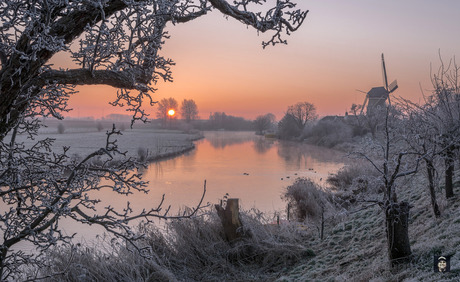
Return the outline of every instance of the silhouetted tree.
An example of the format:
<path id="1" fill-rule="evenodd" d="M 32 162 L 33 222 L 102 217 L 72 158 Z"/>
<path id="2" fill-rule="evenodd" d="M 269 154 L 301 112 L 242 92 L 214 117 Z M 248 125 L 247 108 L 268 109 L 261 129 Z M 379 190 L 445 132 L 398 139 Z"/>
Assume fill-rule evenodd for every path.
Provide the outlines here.
<path id="1" fill-rule="evenodd" d="M 308 102 L 300 102 L 288 107 L 287 114 L 289 114 L 295 121 L 296 122 L 299 129 L 303 130 L 305 126 L 308 122 L 313 121 L 317 119 L 316 107 L 312 104 Z"/>
<path id="2" fill-rule="evenodd" d="M 262 115 L 257 116 L 255 120 L 254 121 L 254 126 L 257 134 L 263 134 L 263 132 L 270 129 L 273 125 L 275 121 L 275 117 L 273 114 L 269 113 L 268 114 Z"/>
<path id="3" fill-rule="evenodd" d="M 173 98 L 164 98 L 157 103 L 157 108 L 156 117 L 161 120 L 163 126 L 166 126 L 168 120 L 172 120 L 177 119 L 178 105 L 177 101 Z M 170 115 L 168 112 L 171 110 L 174 110 L 174 115 Z"/>
<path id="4" fill-rule="evenodd" d="M 241 117 L 231 116 L 233 115 L 228 115 L 224 112 L 215 112 L 210 114 L 207 128 L 215 130 L 221 130 L 219 129 L 230 130 L 252 130 L 252 122 Z"/>
<path id="5" fill-rule="evenodd" d="M 362 122 L 360 116 L 360 112 L 363 106 L 362 105 L 358 105 L 353 103 L 350 109 L 350 111 L 356 122 L 358 126 L 362 126 Z"/>
<path id="6" fill-rule="evenodd" d="M 180 111 L 182 118 L 183 119 L 188 123 L 198 118 L 198 109 L 196 104 L 194 100 L 190 99 L 191 100 L 184 99 L 182 102 Z"/>
<path id="7" fill-rule="evenodd" d="M 299 137 L 302 133 L 302 129 L 300 128 L 298 123 L 295 118 L 291 115 L 289 114 L 285 114 L 285 115 L 278 123 L 278 130 L 277 134 L 280 139 L 288 139 L 295 138 Z"/>

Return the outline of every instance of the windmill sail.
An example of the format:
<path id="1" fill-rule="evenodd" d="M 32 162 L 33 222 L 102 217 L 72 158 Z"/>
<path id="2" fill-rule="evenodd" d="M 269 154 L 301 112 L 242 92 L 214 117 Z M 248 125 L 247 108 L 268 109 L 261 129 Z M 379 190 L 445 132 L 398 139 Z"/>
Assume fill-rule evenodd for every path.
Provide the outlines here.
<path id="1" fill-rule="evenodd" d="M 381 56 L 382 58 L 382 68 L 383 76 L 384 86 L 387 91 L 388 91 L 388 82 L 387 77 L 385 64 L 384 59 L 384 55 L 383 52 Z"/>
<path id="2" fill-rule="evenodd" d="M 389 85 L 388 89 L 389 93 L 391 93 L 397 89 L 398 87 L 397 80 L 395 80 Z"/>
<path id="3" fill-rule="evenodd" d="M 368 95 L 366 92 L 366 96 L 363 104 L 361 108 L 361 113 L 359 114 L 362 114 L 368 100 Z"/>

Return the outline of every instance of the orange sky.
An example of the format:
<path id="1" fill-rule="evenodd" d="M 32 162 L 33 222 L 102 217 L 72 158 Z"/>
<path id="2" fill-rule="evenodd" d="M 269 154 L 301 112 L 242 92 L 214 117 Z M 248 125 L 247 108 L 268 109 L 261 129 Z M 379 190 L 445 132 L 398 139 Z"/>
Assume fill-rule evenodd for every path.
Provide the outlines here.
<path id="1" fill-rule="evenodd" d="M 255 31 L 231 19 L 227 20 L 216 12 L 189 23 L 169 27 L 170 37 L 164 46 L 163 55 L 174 60 L 177 64 L 173 68 L 174 83 L 159 83 L 155 99 L 174 97 L 179 103 L 184 99 L 193 99 L 198 106 L 200 118 L 207 118 L 211 112 L 219 111 L 251 119 L 261 114 L 272 113 L 280 119 L 289 105 L 306 100 L 316 105 L 319 115 L 342 114 L 354 103 L 363 103 L 364 95 L 355 89 L 366 91 L 375 86 L 382 86 L 380 53 L 384 53 L 390 82 L 394 79 L 398 79 L 399 89 L 393 94 L 416 101 L 421 98 L 420 83 L 423 89 L 430 89 L 430 64 L 439 65 L 438 52 L 439 48 L 446 61 L 459 52 L 460 43 L 458 29 L 460 25 L 460 1 L 452 0 L 437 1 L 421 0 L 396 1 L 358 0 L 301 1 L 298 7 L 311 10 L 303 26 L 288 38 L 289 45 L 261 49 L 261 41 L 269 37 L 265 33 L 258 36 Z M 68 116 L 78 117 L 93 116 L 97 118 L 113 113 L 125 113 L 123 109 L 117 109 L 108 105 L 108 101 L 114 99 L 116 90 L 105 86 L 86 86 L 77 88 L 81 91 L 71 99 L 70 106 L 75 109 Z M 55 62 L 63 61 L 63 56 L 56 56 Z M 148 111 L 154 114 L 155 108 Z"/>

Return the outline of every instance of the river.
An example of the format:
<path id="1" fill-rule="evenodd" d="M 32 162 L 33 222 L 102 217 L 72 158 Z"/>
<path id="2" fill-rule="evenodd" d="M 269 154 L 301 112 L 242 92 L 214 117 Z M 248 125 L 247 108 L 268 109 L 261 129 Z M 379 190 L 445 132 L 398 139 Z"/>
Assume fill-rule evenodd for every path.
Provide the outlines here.
<path id="1" fill-rule="evenodd" d="M 255 208 L 267 213 L 284 212 L 286 204 L 280 197 L 286 187 L 293 183 L 297 177 L 310 177 L 317 183 L 325 185 L 325 181 L 329 173 L 334 173 L 344 165 L 345 158 L 344 153 L 306 144 L 268 139 L 261 136 L 257 136 L 252 132 L 219 132 L 204 132 L 205 138 L 196 142 L 196 149 L 176 158 L 150 164 L 143 178 L 149 182 L 149 196 L 140 198 L 136 204 L 144 206 L 150 205 L 165 194 L 165 206 L 171 205 L 171 210 L 176 211 L 184 206 L 192 207 L 197 204 L 202 195 L 204 179 L 207 183 L 204 202 L 217 203 L 227 194 L 233 198 L 239 198 L 241 207 L 247 209 Z"/>

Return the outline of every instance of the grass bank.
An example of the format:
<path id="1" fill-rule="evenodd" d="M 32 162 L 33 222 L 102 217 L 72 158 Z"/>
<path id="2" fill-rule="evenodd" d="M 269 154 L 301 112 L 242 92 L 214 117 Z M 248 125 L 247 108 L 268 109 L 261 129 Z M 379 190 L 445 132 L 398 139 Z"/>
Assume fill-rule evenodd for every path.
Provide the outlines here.
<path id="1" fill-rule="evenodd" d="M 434 217 L 430 202 L 430 198 L 426 184 L 421 174 L 412 178 L 399 192 L 400 200 L 406 200 L 413 206 L 410 213 L 409 228 L 409 235 L 413 257 L 411 263 L 397 268 L 391 268 L 388 261 L 384 214 L 379 206 L 366 203 L 351 206 L 339 223 L 329 228 L 323 241 L 317 237 L 311 237 L 307 243 L 316 255 L 308 261 L 298 264 L 290 273 L 279 278 L 280 281 L 422 281 L 459 281 L 460 273 L 460 200 L 460 189 L 458 184 L 455 192 L 458 195 L 449 201 L 443 200 L 442 191 L 438 191 L 443 214 L 438 218 Z M 451 273 L 435 273 L 433 269 L 433 255 L 451 256 Z"/>
<path id="2" fill-rule="evenodd" d="M 176 130 L 167 130 L 147 128 L 137 128 L 135 129 L 129 129 L 122 131 L 122 135 L 116 136 L 118 147 L 121 152 L 126 152 L 126 156 L 149 162 L 172 157 L 182 154 L 195 148 L 194 141 L 204 137 L 200 132 L 186 133 Z M 64 147 L 70 147 L 68 155 L 74 158 L 79 159 L 83 158 L 90 153 L 96 151 L 105 146 L 106 136 L 104 132 L 90 131 L 82 132 L 81 128 L 68 128 L 64 133 L 60 134 L 56 132 L 44 132 L 38 135 L 36 139 L 50 138 L 55 139 L 52 150 L 59 151 Z M 19 136 L 24 142 L 26 146 L 31 146 L 35 141 L 27 139 L 25 135 Z"/>

